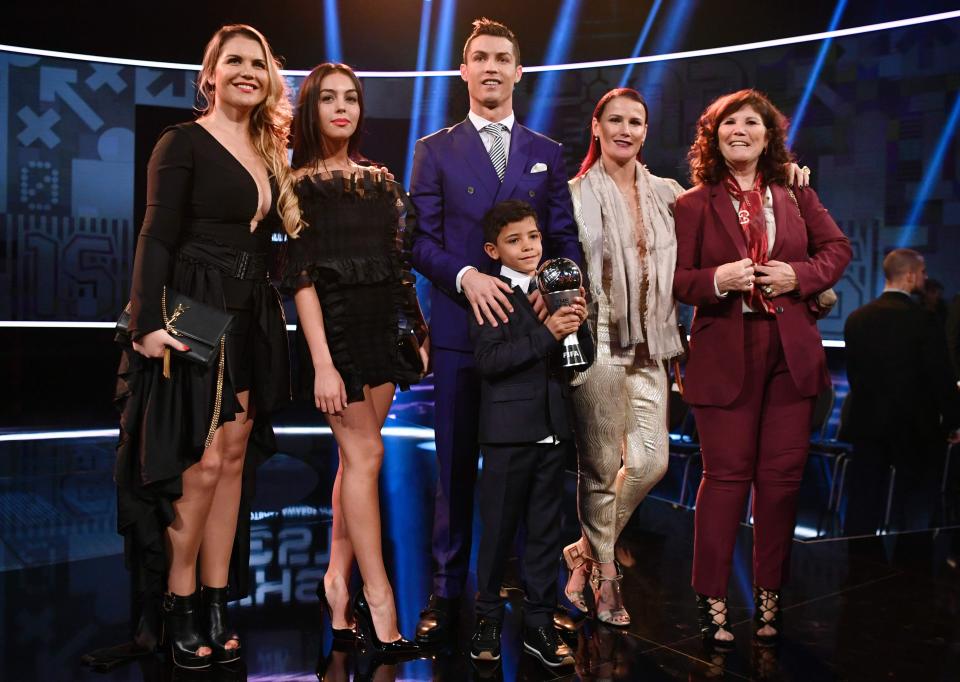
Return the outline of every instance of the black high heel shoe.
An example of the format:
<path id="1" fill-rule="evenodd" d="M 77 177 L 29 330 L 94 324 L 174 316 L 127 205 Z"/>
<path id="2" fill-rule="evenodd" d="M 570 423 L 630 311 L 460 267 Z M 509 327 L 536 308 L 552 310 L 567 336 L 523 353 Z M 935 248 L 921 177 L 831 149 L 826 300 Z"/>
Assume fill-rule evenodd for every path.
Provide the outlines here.
<path id="1" fill-rule="evenodd" d="M 377 636 L 373 621 L 372 614 L 364 593 L 362 585 L 354 597 L 353 602 L 354 614 L 356 622 L 358 641 L 371 648 L 377 653 L 396 656 L 414 655 L 420 653 L 420 646 L 415 642 L 410 641 L 401 636 L 397 640 L 390 642 L 382 642 Z"/>
<path id="2" fill-rule="evenodd" d="M 340 629 L 332 627 L 333 617 L 333 612 L 325 592 L 325 585 L 322 578 L 318 583 L 316 593 L 321 605 L 321 617 L 324 611 L 329 614 L 331 626 L 332 637 L 335 642 L 352 643 L 356 641 L 357 636 L 356 629 L 356 625 L 350 628 L 344 628 Z"/>
<path id="3" fill-rule="evenodd" d="M 241 658 L 242 650 L 239 635 L 229 627 L 227 620 L 228 587 L 216 588 L 201 585 L 201 602 L 203 612 L 206 618 L 205 631 L 213 650 L 213 660 L 218 663 L 223 664 L 233 663 Z M 237 646 L 231 649 L 225 646 L 231 641 L 236 641 Z"/>
<path id="4" fill-rule="evenodd" d="M 164 594 L 162 608 L 164 625 L 162 639 L 169 646 L 174 664 L 178 667 L 192 670 L 205 669 L 210 667 L 213 656 L 209 654 L 204 656 L 196 654 L 203 647 L 210 647 L 209 643 L 199 630 L 195 609 L 197 593 L 186 596 L 182 596 L 171 593 Z"/>
<path id="5" fill-rule="evenodd" d="M 755 611 L 754 616 L 754 636 L 760 644 L 769 646 L 775 644 L 779 641 L 782 630 L 782 612 L 779 606 L 780 595 L 779 591 L 755 587 L 754 594 Z M 767 626 L 771 626 L 777 631 L 771 635 L 760 635 L 759 630 Z"/>
<path id="6" fill-rule="evenodd" d="M 721 629 L 731 632 L 727 618 L 726 598 L 713 598 L 697 593 L 696 597 L 699 611 L 699 622 L 701 637 L 704 645 L 721 652 L 734 649 L 734 640 L 729 641 L 717 639 L 716 635 Z M 724 619 L 723 623 L 717 623 L 715 618 L 722 615 Z"/>

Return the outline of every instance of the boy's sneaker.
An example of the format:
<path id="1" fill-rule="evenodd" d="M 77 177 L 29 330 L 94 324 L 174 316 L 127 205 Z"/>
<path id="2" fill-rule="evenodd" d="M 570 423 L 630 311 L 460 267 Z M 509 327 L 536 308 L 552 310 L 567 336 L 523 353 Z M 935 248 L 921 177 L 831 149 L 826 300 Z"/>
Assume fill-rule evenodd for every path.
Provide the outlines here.
<path id="1" fill-rule="evenodd" d="M 471 640 L 470 654 L 472 659 L 486 661 L 499 661 L 501 656 L 501 622 L 485 618 L 479 618 L 476 628 Z"/>
<path id="2" fill-rule="evenodd" d="M 543 663 L 550 667 L 557 667 L 575 664 L 573 653 L 567 644 L 561 642 L 554 627 L 552 624 L 535 627 L 524 627 L 524 648 L 539 659 Z"/>

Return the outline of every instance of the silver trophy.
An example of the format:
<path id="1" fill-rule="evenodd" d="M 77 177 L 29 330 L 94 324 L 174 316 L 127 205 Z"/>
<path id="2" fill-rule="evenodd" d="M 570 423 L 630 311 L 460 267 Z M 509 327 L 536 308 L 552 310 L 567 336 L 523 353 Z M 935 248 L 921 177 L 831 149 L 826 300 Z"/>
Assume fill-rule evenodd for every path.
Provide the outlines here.
<path id="1" fill-rule="evenodd" d="M 537 271 L 537 286 L 543 297 L 548 310 L 551 314 L 563 306 L 572 305 L 574 297 L 580 296 L 580 289 L 582 285 L 582 276 L 578 265 L 573 261 L 567 258 L 556 258 L 543 263 Z M 562 365 L 566 367 L 574 367 L 587 364 L 577 339 L 577 335 L 573 333 L 563 339 Z"/>

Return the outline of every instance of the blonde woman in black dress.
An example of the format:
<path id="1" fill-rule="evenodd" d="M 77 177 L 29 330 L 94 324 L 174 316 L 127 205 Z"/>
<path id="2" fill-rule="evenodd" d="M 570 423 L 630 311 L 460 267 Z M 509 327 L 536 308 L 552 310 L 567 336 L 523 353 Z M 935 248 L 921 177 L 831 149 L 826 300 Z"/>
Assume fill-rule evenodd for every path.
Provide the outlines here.
<path id="1" fill-rule="evenodd" d="M 413 228 L 413 210 L 402 189 L 378 171 L 356 164 L 363 113 L 361 84 L 349 66 L 325 63 L 315 68 L 301 86 L 294 125 L 293 167 L 305 227 L 289 239 L 285 283 L 294 290 L 299 322 L 298 345 L 303 393 L 326 416 L 340 449 L 340 463 L 333 491 L 333 537 L 329 566 L 317 593 L 330 613 L 335 638 L 350 638 L 355 630 L 364 643 L 379 651 L 404 654 L 416 651 L 416 645 L 403 638 L 398 629 L 394 598 L 382 557 L 378 480 L 384 449 L 380 434 L 398 384 L 403 387 L 419 380 L 427 365 L 425 325 L 416 297 L 406 246 Z M 351 602 L 347 587 L 355 558 L 364 583 Z"/>
<path id="2" fill-rule="evenodd" d="M 289 400 L 289 369 L 285 327 L 277 293 L 267 280 L 267 256 L 274 228 L 295 230 L 300 218 L 285 157 L 291 111 L 284 79 L 263 35 L 247 25 L 221 27 L 207 45 L 197 85 L 203 103 L 200 119 L 166 129 L 156 146 L 149 162 L 147 209 L 135 256 L 131 296 L 130 346 L 122 356 L 116 400 L 122 412 L 116 471 L 119 531 L 124 535 L 126 558 L 143 611 L 135 641 L 146 650 L 157 637 L 156 607 L 161 595 L 167 637 L 176 665 L 193 669 L 236 660 L 242 651 L 239 638 L 226 624 L 226 602 L 245 595 L 249 553 L 249 505 L 255 466 L 276 451 L 268 415 Z M 167 332 L 163 308 L 167 286 L 193 299 L 233 314 L 222 357 L 209 368 L 174 357 L 166 379 L 160 361 L 167 347 L 183 351 L 187 346 Z"/>

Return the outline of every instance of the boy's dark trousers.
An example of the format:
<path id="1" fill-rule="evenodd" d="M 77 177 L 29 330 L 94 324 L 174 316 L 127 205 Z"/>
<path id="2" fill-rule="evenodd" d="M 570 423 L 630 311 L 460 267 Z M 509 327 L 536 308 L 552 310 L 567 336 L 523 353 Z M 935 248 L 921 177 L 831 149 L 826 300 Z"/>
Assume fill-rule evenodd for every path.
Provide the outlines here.
<path id="1" fill-rule="evenodd" d="M 528 626 L 550 625 L 556 604 L 557 569 L 561 548 L 561 506 L 565 444 L 510 444 L 482 445 L 483 463 L 479 489 L 482 526 L 477 566 L 478 594 L 476 601 L 476 617 L 503 621 L 505 601 L 500 592 L 506 562 L 513 552 L 515 536 L 522 518 L 526 528 L 526 542 L 523 559 L 525 580 L 524 623 Z"/>

